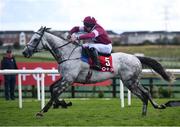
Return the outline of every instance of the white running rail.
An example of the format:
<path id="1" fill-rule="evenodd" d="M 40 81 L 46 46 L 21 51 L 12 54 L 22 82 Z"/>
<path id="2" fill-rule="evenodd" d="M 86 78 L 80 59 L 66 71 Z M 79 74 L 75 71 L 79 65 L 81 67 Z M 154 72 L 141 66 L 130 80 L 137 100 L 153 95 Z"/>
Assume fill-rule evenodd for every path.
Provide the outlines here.
<path id="1" fill-rule="evenodd" d="M 4 75 L 11 74 L 18 74 L 18 86 L 19 104 L 19 108 L 22 108 L 22 80 L 21 78 L 23 74 L 37 74 L 37 90 L 38 100 L 41 100 L 41 110 L 44 107 L 45 103 L 45 92 L 44 87 L 45 79 L 44 81 L 45 75 L 46 74 L 58 74 L 58 70 L 10 70 L 6 69 L 4 70 L 0 70 L 0 74 Z M 122 82 L 120 79 L 120 94 L 121 106 L 123 109 L 124 105 L 124 87 Z M 180 72 L 180 69 L 167 69 L 167 71 L 174 73 L 172 74 L 178 74 L 179 76 Z M 155 72 L 149 69 L 143 69 L 143 74 L 154 74 Z M 131 93 L 128 89 L 128 105 L 131 105 Z M 40 89 L 41 87 L 41 91 L 40 93 Z"/>

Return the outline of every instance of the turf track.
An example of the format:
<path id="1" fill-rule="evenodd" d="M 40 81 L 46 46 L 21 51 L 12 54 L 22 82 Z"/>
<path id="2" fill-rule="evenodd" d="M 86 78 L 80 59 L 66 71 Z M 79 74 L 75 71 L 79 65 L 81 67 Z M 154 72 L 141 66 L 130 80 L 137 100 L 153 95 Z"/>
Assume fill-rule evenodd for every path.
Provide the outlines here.
<path id="1" fill-rule="evenodd" d="M 66 109 L 50 109 L 48 113 L 45 114 L 43 118 L 38 119 L 35 117 L 35 113 L 40 110 L 40 103 L 35 99 L 24 99 L 23 105 L 23 109 L 18 109 L 18 100 L 12 101 L 6 101 L 1 98 L 0 101 L 0 126 L 29 126 L 27 125 L 34 126 L 91 126 L 147 126 L 180 126 L 180 107 L 168 108 L 164 110 L 157 110 L 153 109 L 151 105 L 149 105 L 148 110 L 148 114 L 145 118 L 141 116 L 141 101 L 138 99 L 133 99 L 131 107 L 120 108 L 120 103 L 119 99 L 65 99 L 68 101 L 72 101 L 73 106 Z M 156 101 L 159 103 L 165 103 L 170 99 L 157 99 Z"/>

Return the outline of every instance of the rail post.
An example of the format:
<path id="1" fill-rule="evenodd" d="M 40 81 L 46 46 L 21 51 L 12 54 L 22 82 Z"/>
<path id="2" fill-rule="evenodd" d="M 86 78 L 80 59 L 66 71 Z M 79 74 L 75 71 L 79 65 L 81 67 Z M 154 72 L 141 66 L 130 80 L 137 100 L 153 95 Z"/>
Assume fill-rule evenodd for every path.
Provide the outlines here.
<path id="1" fill-rule="evenodd" d="M 132 105 L 131 104 L 131 92 L 132 91 L 128 90 L 128 106 Z"/>
<path id="2" fill-rule="evenodd" d="M 43 85 L 45 85 L 44 81 L 45 75 L 43 72 L 41 76 L 42 77 L 41 84 L 41 108 L 42 110 L 45 104 L 45 86 Z"/>
<path id="3" fill-rule="evenodd" d="M 19 99 L 19 107 L 21 110 L 22 106 L 22 85 L 21 74 L 18 74 L 18 93 L 19 97 L 18 95 Z"/>
<path id="4" fill-rule="evenodd" d="M 40 100 L 41 100 L 40 97 L 40 76 L 41 75 L 37 74 L 37 99 Z"/>
<path id="5" fill-rule="evenodd" d="M 120 96 L 121 104 L 121 108 L 124 108 L 124 86 L 121 80 L 119 80 L 120 84 Z"/>

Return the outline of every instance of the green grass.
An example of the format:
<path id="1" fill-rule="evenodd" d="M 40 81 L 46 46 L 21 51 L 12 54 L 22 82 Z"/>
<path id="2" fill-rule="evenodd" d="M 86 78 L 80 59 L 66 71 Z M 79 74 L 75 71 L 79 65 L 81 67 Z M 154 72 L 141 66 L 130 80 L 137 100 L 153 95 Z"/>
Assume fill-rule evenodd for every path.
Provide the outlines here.
<path id="1" fill-rule="evenodd" d="M 114 52 L 123 52 L 132 54 L 137 53 L 141 53 L 145 54 L 145 56 L 157 57 L 161 57 L 180 58 L 179 53 L 180 55 L 180 45 L 174 45 L 176 46 L 170 45 L 143 45 L 141 46 L 114 46 L 113 49 Z M 40 61 L 54 61 L 54 59 L 50 53 L 46 51 L 46 52 L 39 53 L 35 54 L 32 58 L 28 59 L 23 57 L 22 54 L 22 50 L 14 50 L 14 51 L 17 61 L 25 61 L 29 62 L 36 61 L 42 62 Z M 0 59 L 2 59 L 3 53 L 5 53 L 6 50 L 5 49 L 1 49 L 0 54 Z"/>
<path id="2" fill-rule="evenodd" d="M 38 102 L 34 99 L 24 99 L 22 110 L 18 108 L 18 101 L 5 101 L 4 99 L 0 99 L 0 126 L 39 126 L 148 126 L 180 126 L 180 107 L 169 108 L 162 110 L 157 110 L 153 109 L 151 105 L 149 105 L 148 110 L 148 114 L 146 117 L 142 117 L 141 114 L 142 102 L 138 99 L 132 99 L 132 106 L 123 108 L 120 108 L 120 103 L 119 99 L 108 99 L 110 100 L 102 99 L 91 99 L 87 100 L 73 99 L 68 99 L 68 101 L 72 101 L 73 106 L 66 109 L 50 109 L 48 113 L 45 114 L 43 118 L 37 119 L 35 116 L 36 112 L 40 110 L 40 102 Z M 160 103 L 165 103 L 169 99 L 158 99 L 157 102 Z"/>
<path id="3" fill-rule="evenodd" d="M 179 62 L 180 56 L 180 45 L 142 45 L 140 46 L 119 46 L 115 47 L 114 45 L 113 50 L 115 52 L 123 52 L 131 54 L 140 53 L 144 54 L 146 56 L 160 58 L 161 60 L 162 61 L 158 61 L 166 68 L 180 68 L 180 60 Z"/>
<path id="4" fill-rule="evenodd" d="M 49 58 L 43 57 L 37 56 L 37 55 L 33 57 L 29 58 L 25 58 L 25 57 L 20 55 L 16 55 L 15 57 L 17 62 L 55 62 L 55 59 L 54 58 L 50 58 L 48 57 Z M 47 56 L 51 56 L 51 54 L 49 53 L 47 54 L 45 55 Z"/>
<path id="5" fill-rule="evenodd" d="M 55 61 L 55 60 L 51 54 L 49 53 L 51 52 L 45 51 L 46 52 L 41 52 L 33 54 L 34 55 L 30 58 L 25 58 L 22 54 L 22 49 L 20 50 L 13 50 L 13 53 L 15 57 L 17 62 L 44 62 Z M 4 54 L 6 51 L 7 50 L 4 50 L 0 51 L 0 61 L 4 55 Z"/>
<path id="6" fill-rule="evenodd" d="M 178 57 L 179 59 L 180 55 L 179 57 L 180 51 L 180 45 L 173 45 L 175 46 L 171 45 L 143 45 L 141 46 L 119 46 L 115 47 L 114 45 L 113 50 L 115 52 L 123 52 L 132 54 L 137 53 L 142 53 L 146 56 L 157 57 Z"/>

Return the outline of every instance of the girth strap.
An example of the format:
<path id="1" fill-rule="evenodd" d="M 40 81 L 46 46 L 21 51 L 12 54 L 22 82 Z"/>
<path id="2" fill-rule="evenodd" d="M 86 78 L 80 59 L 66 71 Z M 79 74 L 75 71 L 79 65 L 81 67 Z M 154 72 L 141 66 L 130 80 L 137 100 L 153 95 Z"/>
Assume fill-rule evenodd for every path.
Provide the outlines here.
<path id="1" fill-rule="evenodd" d="M 89 83 L 90 83 L 90 81 L 92 74 L 92 70 L 90 68 L 86 77 L 86 81 L 84 82 Z"/>

